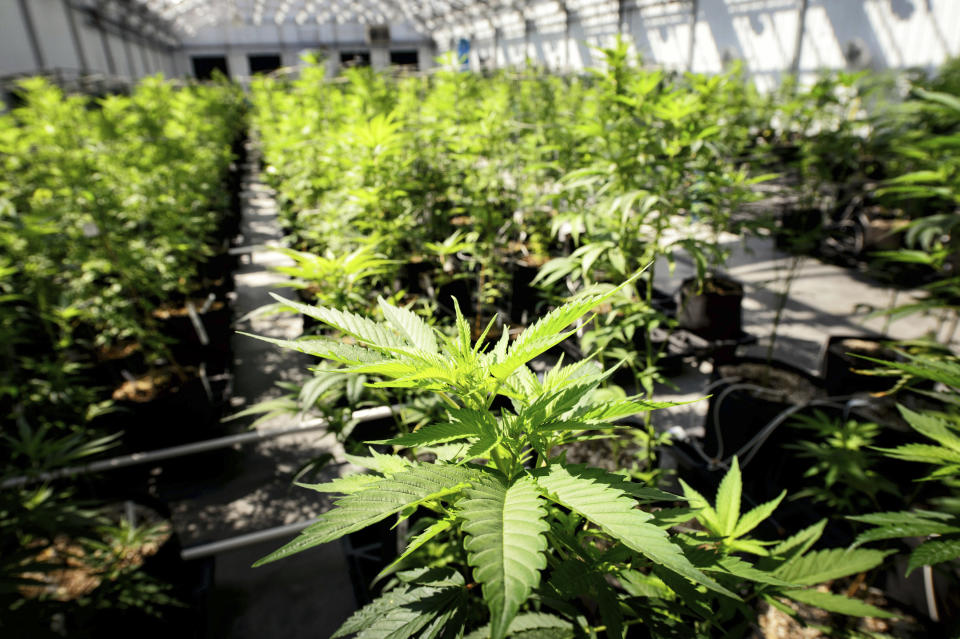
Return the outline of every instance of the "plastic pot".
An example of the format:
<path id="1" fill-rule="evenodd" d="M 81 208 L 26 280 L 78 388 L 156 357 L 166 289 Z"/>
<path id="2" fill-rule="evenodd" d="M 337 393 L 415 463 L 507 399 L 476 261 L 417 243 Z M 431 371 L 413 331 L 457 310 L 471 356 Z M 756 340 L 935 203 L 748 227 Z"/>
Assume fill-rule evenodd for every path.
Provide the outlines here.
<path id="1" fill-rule="evenodd" d="M 677 318 L 679 326 L 709 340 L 725 340 L 737 338 L 742 332 L 742 310 L 743 288 L 741 284 L 729 278 L 714 275 L 706 278 L 701 288 L 695 278 L 685 279 L 679 288 Z"/>
<path id="2" fill-rule="evenodd" d="M 834 396 L 881 392 L 892 388 L 896 381 L 895 377 L 869 375 L 858 373 L 857 371 L 885 370 L 883 366 L 857 356 L 865 356 L 890 361 L 897 361 L 902 359 L 895 351 L 883 344 L 888 339 L 871 336 L 840 335 L 829 337 L 822 351 L 820 368 L 824 386 L 828 394 Z"/>

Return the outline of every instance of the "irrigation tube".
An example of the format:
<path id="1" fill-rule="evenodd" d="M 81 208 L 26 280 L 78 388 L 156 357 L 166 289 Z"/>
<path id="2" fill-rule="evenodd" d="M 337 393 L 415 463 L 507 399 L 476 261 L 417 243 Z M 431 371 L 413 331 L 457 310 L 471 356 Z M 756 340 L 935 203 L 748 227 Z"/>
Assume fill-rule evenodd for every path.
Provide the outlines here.
<path id="1" fill-rule="evenodd" d="M 318 520 L 317 518 L 240 535 L 231 538 L 186 548 L 181 551 L 181 558 L 187 561 L 201 558 L 216 554 L 233 550 L 257 543 L 268 541 L 278 538 L 285 538 L 304 529 Z"/>
<path id="2" fill-rule="evenodd" d="M 9 478 L 0 483 L 0 488 L 4 489 L 22 486 L 30 483 L 111 470 L 164 460 L 218 449 L 251 442 L 265 440 L 292 434 L 321 430 L 327 427 L 328 423 L 324 417 L 302 422 L 296 426 L 256 431 L 206 440 L 147 452 L 135 453 L 34 475 L 25 475 Z M 352 421 L 363 422 L 389 417 L 402 406 L 392 405 L 357 410 L 352 413 Z"/>

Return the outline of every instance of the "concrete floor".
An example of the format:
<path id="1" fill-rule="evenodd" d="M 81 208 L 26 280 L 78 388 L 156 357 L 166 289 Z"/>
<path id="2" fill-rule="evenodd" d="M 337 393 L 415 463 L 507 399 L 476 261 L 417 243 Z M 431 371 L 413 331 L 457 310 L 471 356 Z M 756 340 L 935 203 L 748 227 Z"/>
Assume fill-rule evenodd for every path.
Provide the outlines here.
<path id="1" fill-rule="evenodd" d="M 935 317 L 917 314 L 888 322 L 882 317 L 870 317 L 872 312 L 910 301 L 918 292 L 898 290 L 875 283 L 856 271 L 825 263 L 811 257 L 796 257 L 775 248 L 771 237 L 741 238 L 728 234 L 720 239 L 732 253 L 723 272 L 744 284 L 743 329 L 757 338 L 756 344 L 739 348 L 739 354 L 766 358 L 771 343 L 773 323 L 780 294 L 785 290 L 788 273 L 793 269 L 792 280 L 772 349 L 773 357 L 815 374 L 819 373 L 822 351 L 829 337 L 836 335 L 881 334 L 897 339 L 914 339 L 937 333 L 938 324 Z M 706 363 L 698 370 L 688 369 L 679 377 L 671 380 L 678 388 L 661 387 L 657 400 L 687 401 L 704 396 L 710 372 L 710 365 Z M 654 420 L 662 429 L 677 428 L 699 435 L 708 402 L 701 402 L 654 412 Z M 682 281 L 695 273 L 694 264 L 680 255 L 671 274 L 665 259 L 657 264 L 656 286 L 665 292 L 674 293 Z M 953 346 L 958 347 L 959 334 L 954 337 Z"/>
<path id="2" fill-rule="evenodd" d="M 329 637 L 355 609 L 356 605 L 343 548 L 334 542 L 263 567 L 251 568 L 251 564 L 295 537 L 294 532 L 280 538 L 215 555 L 207 637 L 237 639 Z M 334 458 L 318 475 L 313 475 L 314 481 L 333 478 L 345 467 L 344 451 L 332 436 L 316 431 L 271 439 L 237 449 L 227 481 L 220 479 L 192 489 L 193 494 L 172 505 L 175 526 L 186 548 L 315 518 L 330 507 L 330 497 L 291 485 L 301 466 L 326 454 Z M 293 263 L 280 253 L 262 250 L 244 256 L 236 273 L 235 330 L 291 340 L 303 331 L 299 314 L 246 315 L 273 301 L 268 292 L 290 295 L 281 285 L 286 277 L 270 271 L 271 267 Z M 231 407 L 232 412 L 283 394 L 275 382 L 304 380 L 309 362 L 304 356 L 242 335 L 233 336 L 234 389 Z M 282 239 L 273 193 L 259 180 L 259 153 L 252 143 L 244 170 L 241 234 L 236 246 L 275 245 Z M 259 431 L 291 426 L 296 417 L 286 416 L 258 424 Z M 236 431 L 243 432 L 254 419 L 250 418 L 237 424 Z"/>

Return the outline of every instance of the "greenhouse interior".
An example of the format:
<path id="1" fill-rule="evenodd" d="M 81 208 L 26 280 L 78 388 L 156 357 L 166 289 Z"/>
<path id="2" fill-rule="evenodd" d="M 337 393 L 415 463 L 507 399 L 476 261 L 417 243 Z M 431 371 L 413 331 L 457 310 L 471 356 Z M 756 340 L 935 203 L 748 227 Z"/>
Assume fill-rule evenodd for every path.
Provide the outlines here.
<path id="1" fill-rule="evenodd" d="M 592 638 L 960 637 L 960 1 L 936 0 L 1 0 L 0 28 L 0 637 L 569 639 Z"/>

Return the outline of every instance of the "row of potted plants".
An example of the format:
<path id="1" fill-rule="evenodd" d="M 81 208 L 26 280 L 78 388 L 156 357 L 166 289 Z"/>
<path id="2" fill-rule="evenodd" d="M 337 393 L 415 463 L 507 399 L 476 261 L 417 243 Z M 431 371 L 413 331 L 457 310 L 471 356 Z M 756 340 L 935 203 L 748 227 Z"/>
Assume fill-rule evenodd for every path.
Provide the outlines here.
<path id="1" fill-rule="evenodd" d="M 157 507 L 131 506 L 114 511 L 102 505 L 106 500 L 145 495 L 147 488 L 127 479 L 44 480 L 45 473 L 80 463 L 95 455 L 135 452 L 210 436 L 219 421 L 230 356 L 227 293 L 232 287 L 232 265 L 226 251 L 238 221 L 236 164 L 246 109 L 241 90 L 229 85 L 180 86 L 157 77 L 144 79 L 130 94 L 95 98 L 66 94 L 41 78 L 21 81 L 19 106 L 0 115 L 0 247 L 0 291 L 2 451 L 3 503 L 0 521 L 3 627 L 39 636 L 86 633 L 104 609 L 131 611 L 130 624 L 143 625 L 142 612 L 182 619 L 174 601 L 185 594 L 163 584 L 170 557 L 156 563 L 150 555 L 176 542 Z"/>
<path id="2" fill-rule="evenodd" d="M 770 221 L 740 214 L 771 166 L 787 173 L 795 159 L 782 150 L 781 138 L 811 136 L 832 126 L 849 134 L 836 81 L 807 90 L 831 105 L 806 123 L 784 118 L 791 105 L 755 94 L 739 75 L 674 77 L 637 68 L 621 44 L 605 51 L 606 67 L 586 77 L 499 73 L 484 77 L 449 70 L 395 80 L 354 69 L 334 84 L 325 80 L 321 66 L 308 67 L 296 78 L 260 78 L 252 88 L 256 125 L 262 134 L 268 178 L 278 192 L 296 266 L 286 269 L 306 306 L 285 298 L 279 308 L 296 308 L 312 321 L 311 337 L 286 345 L 324 358 L 356 375 L 344 378 L 328 368 L 290 399 L 288 409 L 323 411 L 372 473 L 314 489 L 348 494 L 331 513 L 275 558 L 377 524 L 377 539 L 390 538 L 394 513 L 400 511 L 402 561 L 389 598 L 376 600 L 345 625 L 343 633 L 374 630 L 428 607 L 425 624 L 483 625 L 496 636 L 536 629 L 546 632 L 664 633 L 674 621 L 707 634 L 746 632 L 757 609 L 715 601 L 669 572 L 661 557 L 630 555 L 645 550 L 598 514 L 596 518 L 540 480 L 601 438 L 613 442 L 615 478 L 577 466 L 578 478 L 611 488 L 627 475 L 638 484 L 614 487 L 629 494 L 670 485 L 670 473 L 660 458 L 671 442 L 648 418 L 655 387 L 671 368 L 672 339 L 680 326 L 708 342 L 703 352 L 728 360 L 740 336 L 738 285 L 708 276 L 725 261 L 724 231 L 749 232 Z M 824 396 L 821 382 L 806 375 L 811 397 L 785 401 L 777 389 L 766 418 L 723 453 L 702 442 L 684 488 L 687 509 L 659 526 L 686 525 L 672 547 L 684 549 L 690 524 L 727 563 L 758 555 L 749 577 L 771 586 L 780 567 L 819 544 L 817 562 L 857 557 L 856 551 L 825 550 L 824 542 L 851 541 L 809 516 L 839 483 L 885 491 L 866 453 L 892 418 L 875 427 L 806 411 L 798 419 L 834 439 L 821 451 L 814 436 L 796 458 L 812 479 L 789 487 L 803 499 L 790 503 L 786 527 L 769 521 L 758 530 L 784 541 L 778 546 L 738 541 L 740 492 L 764 484 L 759 478 L 742 483 L 733 448 L 774 468 L 783 457 L 777 443 L 791 414 Z M 514 532 L 532 543 L 513 564 L 501 552 L 518 542 L 502 529 L 480 540 L 484 519 L 467 512 L 482 501 L 512 513 L 503 503 L 514 489 L 547 513 L 548 528 Z M 817 594 L 801 594 L 802 603 L 847 614 L 885 614 L 836 597 L 841 590 L 863 597 L 883 557 L 873 555 L 848 574 L 856 577 Z M 655 269 L 667 267 L 682 251 L 698 268 L 679 301 L 653 287 Z M 348 422 L 349 407 L 363 401 L 405 405 L 397 420 L 362 430 Z M 627 402 L 636 414 L 629 429 L 614 429 L 580 413 L 599 402 Z M 390 478 L 425 490 L 411 503 L 394 494 L 398 510 L 373 510 L 363 490 L 390 492 Z M 580 375 L 584 383 L 557 412 L 557 440 L 546 438 L 539 407 L 552 405 Z M 425 474 L 451 472 L 449 460 L 464 468 L 463 492 L 430 492 Z M 918 505 L 929 495 L 902 495 L 902 503 L 839 496 L 856 505 L 844 514 L 862 516 L 870 508 Z M 782 505 L 779 489 L 757 501 L 766 503 L 745 517 L 743 536 Z M 719 305 L 721 324 L 704 324 L 693 312 L 708 294 Z M 561 301 L 584 292 L 605 293 L 574 313 Z M 733 388 L 708 414 L 707 432 L 741 389 Z M 492 577 L 496 569 L 522 571 L 530 579 L 509 584 Z M 749 595 L 789 614 L 779 592 Z M 699 621 L 681 609 L 686 602 L 716 612 Z M 602 376 L 588 361 L 621 368 Z M 701 497 L 720 485 L 716 507 Z M 631 558 L 614 568 L 605 555 Z M 434 514 L 409 517 L 423 503 Z M 495 370 L 501 360 L 515 364 L 508 372 Z M 372 458 L 362 443 L 377 440 Z M 537 614 L 550 607 L 563 619 Z M 487 479 L 501 485 L 487 495 Z"/>

